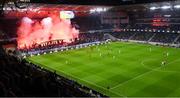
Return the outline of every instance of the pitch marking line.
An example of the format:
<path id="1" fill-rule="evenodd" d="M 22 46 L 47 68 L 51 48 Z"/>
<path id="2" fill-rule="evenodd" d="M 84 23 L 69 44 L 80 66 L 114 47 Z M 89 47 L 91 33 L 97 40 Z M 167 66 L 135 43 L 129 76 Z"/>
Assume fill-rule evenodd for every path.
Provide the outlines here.
<path id="1" fill-rule="evenodd" d="M 120 93 L 114 92 L 108 90 L 106 90 L 108 89 L 102 86 L 98 85 L 96 85 L 96 84 L 89 81 L 83 80 L 71 74 L 68 74 L 63 71 L 60 71 L 65 75 L 71 76 L 68 78 L 73 77 L 80 80 L 95 86 L 100 88 L 104 89 L 104 90 L 117 95 L 121 96 L 125 96 L 122 94 L 120 95 Z M 152 70 L 147 72 L 146 72 L 133 78 L 126 81 L 115 86 L 111 88 L 109 88 L 111 89 L 109 90 L 114 89 L 118 87 L 123 85 L 124 84 L 128 83 L 128 82 L 136 79 L 141 77 L 146 74 L 150 73 L 154 71 L 161 71 L 157 69 L 161 68 L 161 66 L 154 69 L 150 68 L 148 68 Z M 169 63 L 167 64 L 169 64 L 173 63 L 179 60 L 180 60 L 180 59 L 177 59 Z M 144 64 L 143 60 L 141 63 L 142 64 Z M 175 72 L 177 71 L 173 71 L 171 72 Z M 143 65 L 144 67 L 146 66 L 144 65 Z M 180 72 L 176 72 L 179 73 L 180 73 Z M 56 66 L 55 68 L 57 68 Z"/>
<path id="2" fill-rule="evenodd" d="M 121 96 L 125 96 L 124 95 L 114 92 L 110 91 L 106 88 L 102 86 L 96 84 L 89 81 L 84 80 L 77 77 L 71 74 L 68 74 L 61 70 L 61 73 L 65 74 L 63 75 L 68 75 L 66 76 L 70 78 L 74 78 L 73 77 L 80 80 L 95 86 L 100 88 L 106 91 L 105 92 L 105 93 L 108 92 Z M 57 68 L 56 66 L 55 68 Z M 71 77 L 69 77 L 69 76 L 70 76 Z M 73 80 L 74 79 L 72 79 L 72 80 Z"/>
<path id="3" fill-rule="evenodd" d="M 171 71 L 165 70 L 167 71 L 157 69 L 157 70 L 149 67 L 144 64 L 145 61 L 148 61 L 146 60 L 142 61 L 141 64 L 144 68 L 145 68 L 156 71 L 163 72 L 169 72 L 180 73 L 180 72 L 176 71 Z M 180 59 L 177 59 L 171 62 L 166 64 L 167 65 L 171 64 L 180 60 Z"/>
<path id="4" fill-rule="evenodd" d="M 84 80 L 77 77 L 71 74 L 68 74 L 61 70 L 61 72 L 59 73 L 65 74 L 63 75 L 70 78 L 70 80 L 74 80 L 72 78 L 74 77 L 75 78 L 90 84 L 100 88 L 106 91 L 104 92 L 102 92 L 102 95 L 104 93 L 106 95 L 105 93 L 108 92 L 112 93 L 119 96 L 123 96 L 125 95 L 115 92 L 113 92 L 106 89 L 108 88 L 102 87 L 104 86 L 96 85 L 96 84 L 89 81 Z M 51 70 L 55 70 L 54 69 L 47 66 L 44 66 L 45 65 L 43 64 L 40 64 L 41 65 L 42 65 L 41 67 L 44 67 L 42 66 L 46 67 L 44 68 L 50 68 Z M 54 67 L 55 69 L 59 67 L 57 66 Z M 37 63 L 33 61 L 35 63 L 39 65 L 38 63 Z M 100 90 L 99 92 L 101 92 Z M 31 60 L 30 59 L 30 61 L 31 61 Z"/>
<path id="5" fill-rule="evenodd" d="M 123 85 L 124 84 L 128 83 L 130 81 L 134 80 L 143 76 L 154 71 L 160 71 L 158 69 L 162 68 L 160 67 L 162 66 L 152 69 L 150 70 L 152 71 L 149 71 L 137 76 L 126 81 L 115 86 L 110 89 L 114 89 L 118 87 Z M 169 64 L 173 63 L 179 60 L 180 60 L 180 59 L 177 59 L 172 62 L 168 63 Z M 178 73 L 180 73 L 179 71 Z M 142 65 L 142 62 L 141 63 Z"/>
<path id="6" fill-rule="evenodd" d="M 110 89 L 114 89 L 123 85 L 129 82 L 130 81 L 134 80 L 143 76 L 154 71 L 155 70 L 151 70 L 151 71 L 146 72 L 142 74 L 130 79 L 115 86 Z M 157 67 L 159 68 L 155 68 L 158 69 L 162 67 Z"/>
<path id="7" fill-rule="evenodd" d="M 106 92 L 107 91 L 114 94 L 121 96 L 125 96 L 124 95 L 114 92 L 107 90 L 108 89 L 102 86 L 98 85 L 96 85 L 96 84 L 89 81 L 84 80 L 77 77 L 71 74 L 68 74 L 61 70 L 61 73 L 68 77 L 72 79 L 73 80 L 72 78 L 74 77 L 75 78 L 90 84 L 100 88 L 104 90 L 105 90 L 105 94 Z M 54 67 L 55 69 L 59 67 Z M 46 67 L 50 68 L 47 66 L 46 66 Z M 51 67 L 50 69 L 52 69 Z M 41 63 L 41 65 L 42 65 L 42 64 Z M 44 65 L 43 64 L 43 66 L 44 66 Z M 71 77 L 69 77 L 69 76 L 70 76 Z M 102 91 L 102 93 L 103 93 L 103 92 Z"/>

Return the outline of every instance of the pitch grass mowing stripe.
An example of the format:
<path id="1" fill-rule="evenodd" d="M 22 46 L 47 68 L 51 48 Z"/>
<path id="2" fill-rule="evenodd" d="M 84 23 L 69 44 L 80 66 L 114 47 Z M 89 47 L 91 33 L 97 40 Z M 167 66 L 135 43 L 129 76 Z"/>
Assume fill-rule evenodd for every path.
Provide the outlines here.
<path id="1" fill-rule="evenodd" d="M 61 52 L 31 57 L 28 59 L 35 63 L 52 71 L 56 70 L 57 74 L 61 75 L 68 78 L 76 81 L 81 84 L 98 91 L 106 95 L 111 96 L 160 96 L 158 97 L 167 96 L 180 96 L 180 93 L 176 90 L 180 88 L 180 84 L 177 83 L 180 82 L 180 79 L 175 80 L 171 78 L 173 75 L 173 78 L 180 78 L 180 74 L 179 73 L 180 67 L 178 58 L 180 57 L 180 49 L 171 48 L 139 44 L 133 43 L 115 42 L 107 45 L 95 46 L 92 48 L 85 48 L 77 50 L 72 50 Z M 169 64 L 162 69 L 160 67 L 166 53 L 170 54 L 167 60 Z M 144 67 L 142 64 L 142 61 L 147 60 Z M 166 84 L 172 84 L 172 87 L 169 85 L 166 86 Z M 68 64 L 65 64 L 67 60 Z M 167 70 L 169 72 L 163 72 Z M 111 89 L 107 89 L 108 86 Z M 157 71 L 156 68 L 159 68 Z M 151 61 L 151 59 L 155 59 Z"/>

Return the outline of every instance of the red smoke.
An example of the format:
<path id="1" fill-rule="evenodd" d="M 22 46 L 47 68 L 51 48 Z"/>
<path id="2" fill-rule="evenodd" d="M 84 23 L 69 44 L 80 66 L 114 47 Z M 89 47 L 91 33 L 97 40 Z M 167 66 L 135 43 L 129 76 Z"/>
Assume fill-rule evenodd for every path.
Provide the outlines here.
<path id="1" fill-rule="evenodd" d="M 72 28 L 71 21 L 67 19 L 60 19 L 60 17 L 58 16 L 51 16 L 46 18 L 45 18 L 40 21 L 36 20 L 33 20 L 27 17 L 24 17 L 21 21 L 21 23 L 19 27 L 17 33 L 18 31 L 18 36 L 17 41 L 18 45 L 18 49 L 22 49 L 26 47 L 27 48 L 31 48 L 33 44 L 38 43 L 36 44 L 40 44 L 40 43 L 52 40 L 63 40 L 63 42 L 67 42 L 68 43 L 72 42 L 75 38 L 78 38 L 79 32 L 78 30 L 73 27 Z"/>

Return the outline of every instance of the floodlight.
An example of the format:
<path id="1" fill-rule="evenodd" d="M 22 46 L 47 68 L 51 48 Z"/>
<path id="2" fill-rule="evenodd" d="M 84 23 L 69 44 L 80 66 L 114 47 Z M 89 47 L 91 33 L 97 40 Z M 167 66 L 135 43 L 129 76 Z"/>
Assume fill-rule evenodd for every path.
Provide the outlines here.
<path id="1" fill-rule="evenodd" d="M 170 9 L 172 7 L 170 6 L 163 6 L 160 8 L 165 9 Z"/>
<path id="2" fill-rule="evenodd" d="M 158 7 L 150 7 L 150 10 L 154 10 L 158 9 Z"/>
<path id="3" fill-rule="evenodd" d="M 164 17 L 171 17 L 171 15 L 164 15 Z"/>
<path id="4" fill-rule="evenodd" d="M 102 12 L 103 10 L 103 8 L 97 8 L 96 11 L 98 12 Z"/>
<path id="5" fill-rule="evenodd" d="M 90 12 L 90 13 L 94 13 L 96 10 L 95 9 L 91 9 Z"/>
<path id="6" fill-rule="evenodd" d="M 107 8 L 94 8 L 96 9 L 92 9 L 91 8 L 90 13 L 100 12 L 103 12 L 107 11 Z"/>
<path id="7" fill-rule="evenodd" d="M 174 8 L 180 8 L 180 5 L 175 5 Z"/>

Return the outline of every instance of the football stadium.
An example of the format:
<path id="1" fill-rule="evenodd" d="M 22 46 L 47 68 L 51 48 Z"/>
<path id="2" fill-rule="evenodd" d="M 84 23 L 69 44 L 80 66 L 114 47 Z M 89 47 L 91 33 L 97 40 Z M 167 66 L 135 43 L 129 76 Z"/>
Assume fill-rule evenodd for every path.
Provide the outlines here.
<path id="1" fill-rule="evenodd" d="M 73 1 L 69 0 L 1 0 L 0 21 L 0 38 L 1 43 L 0 54 L 0 97 L 99 97 L 97 98 L 106 97 L 180 97 L 180 12 L 180 0 L 149 0 L 145 1 L 135 0 L 107 0 L 103 1 L 87 0 L 86 2 L 82 0 Z"/>

